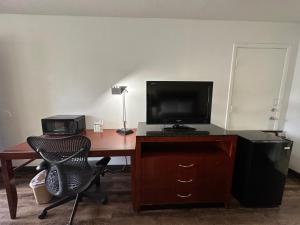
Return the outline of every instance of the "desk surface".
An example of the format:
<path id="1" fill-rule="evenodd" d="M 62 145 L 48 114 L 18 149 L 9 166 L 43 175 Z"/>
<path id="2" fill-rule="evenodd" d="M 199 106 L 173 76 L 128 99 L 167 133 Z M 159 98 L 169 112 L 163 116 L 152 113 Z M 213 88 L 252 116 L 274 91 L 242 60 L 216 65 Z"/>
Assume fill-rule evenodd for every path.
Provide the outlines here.
<path id="1" fill-rule="evenodd" d="M 81 134 L 87 137 L 91 140 L 91 149 L 88 155 L 92 157 L 109 156 L 130 156 L 134 154 L 136 142 L 136 137 L 135 132 L 132 134 L 126 136 L 122 136 L 116 133 L 115 129 L 106 129 L 101 133 L 96 133 L 91 130 L 86 130 Z M 38 154 L 33 151 L 26 142 L 10 147 L 1 152 L 0 153 L 0 158 L 7 159 L 28 159 L 39 158 Z"/>

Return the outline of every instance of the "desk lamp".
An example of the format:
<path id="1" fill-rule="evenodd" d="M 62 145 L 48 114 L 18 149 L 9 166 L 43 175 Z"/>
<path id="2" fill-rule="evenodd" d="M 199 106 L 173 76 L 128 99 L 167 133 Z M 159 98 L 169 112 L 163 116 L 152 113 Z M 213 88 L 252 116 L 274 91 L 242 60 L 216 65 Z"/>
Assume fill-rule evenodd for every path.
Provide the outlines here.
<path id="1" fill-rule="evenodd" d="M 126 88 L 128 87 L 126 86 L 114 86 L 111 88 L 113 96 L 114 95 L 122 95 L 123 103 L 123 128 L 117 130 L 116 132 L 122 135 L 127 135 L 133 133 L 133 130 L 126 128 L 126 122 L 127 124 L 126 117 L 126 110 L 125 97 L 125 93 L 128 92 Z"/>

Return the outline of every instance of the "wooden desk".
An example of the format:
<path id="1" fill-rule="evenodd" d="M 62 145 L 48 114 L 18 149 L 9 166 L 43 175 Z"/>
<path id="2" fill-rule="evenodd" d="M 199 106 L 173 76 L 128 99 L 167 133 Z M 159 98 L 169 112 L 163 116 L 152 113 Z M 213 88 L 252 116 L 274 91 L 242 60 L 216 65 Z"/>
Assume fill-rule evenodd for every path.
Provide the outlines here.
<path id="1" fill-rule="evenodd" d="M 136 143 L 136 136 L 135 131 L 132 135 L 122 136 L 118 134 L 112 129 L 105 129 L 103 133 L 95 133 L 91 130 L 87 130 L 81 134 L 87 137 L 91 140 L 91 149 L 89 153 L 90 157 L 117 156 L 130 156 L 134 162 L 135 147 Z M 36 159 L 40 158 L 38 154 L 32 150 L 26 142 L 8 148 L 1 152 L 0 151 L 0 156 L 2 168 L 2 175 L 4 183 L 6 190 L 10 216 L 14 220 L 16 217 L 18 199 L 14 176 L 14 171 L 12 165 L 12 160 L 21 159 Z"/>

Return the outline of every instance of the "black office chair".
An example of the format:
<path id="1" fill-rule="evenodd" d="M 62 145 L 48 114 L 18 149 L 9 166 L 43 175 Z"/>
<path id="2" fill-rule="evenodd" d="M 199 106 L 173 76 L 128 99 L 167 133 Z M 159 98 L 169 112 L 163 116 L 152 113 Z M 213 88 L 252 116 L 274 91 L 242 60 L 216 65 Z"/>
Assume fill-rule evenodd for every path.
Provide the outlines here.
<path id="1" fill-rule="evenodd" d="M 51 194 L 61 199 L 47 207 L 43 210 L 39 216 L 39 219 L 45 219 L 48 210 L 70 201 L 76 198 L 68 224 L 71 225 L 77 209 L 78 203 L 82 197 L 89 197 L 98 198 L 104 205 L 107 201 L 107 196 L 100 191 L 100 175 L 104 175 L 105 169 L 110 160 L 110 157 L 103 158 L 94 165 L 96 166 L 91 166 L 88 162 L 88 153 L 91 146 L 91 142 L 87 137 L 81 136 L 62 137 L 58 138 L 45 137 L 39 136 L 41 137 L 28 137 L 27 141 L 31 148 L 39 154 L 44 160 L 37 168 L 40 171 L 46 169 L 47 173 L 45 183 L 48 190 Z M 94 193 L 86 191 L 95 183 L 97 192 Z"/>

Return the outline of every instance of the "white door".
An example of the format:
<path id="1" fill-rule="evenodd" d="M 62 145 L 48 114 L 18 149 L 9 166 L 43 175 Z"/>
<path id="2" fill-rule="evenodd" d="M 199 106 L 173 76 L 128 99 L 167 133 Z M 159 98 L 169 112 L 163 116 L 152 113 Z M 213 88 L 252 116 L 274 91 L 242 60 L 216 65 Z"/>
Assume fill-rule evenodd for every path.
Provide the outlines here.
<path id="1" fill-rule="evenodd" d="M 229 103 L 227 121 L 227 128 L 231 130 L 241 130 L 245 129 L 254 130 L 270 130 L 277 129 L 278 123 L 278 118 L 280 115 L 280 102 L 282 93 L 284 86 L 284 73 L 285 61 L 287 53 L 287 48 L 265 48 L 237 47 L 235 61 L 232 76 L 231 96 Z"/>

